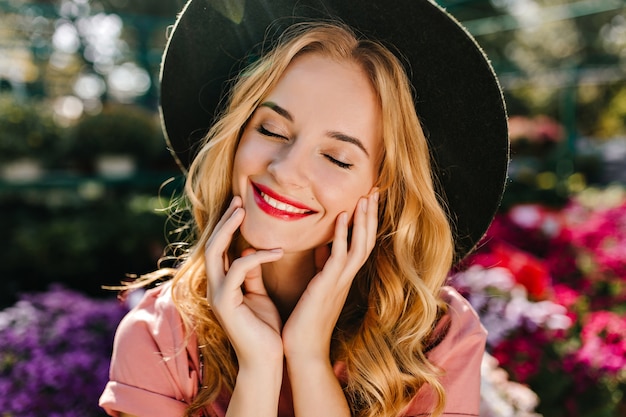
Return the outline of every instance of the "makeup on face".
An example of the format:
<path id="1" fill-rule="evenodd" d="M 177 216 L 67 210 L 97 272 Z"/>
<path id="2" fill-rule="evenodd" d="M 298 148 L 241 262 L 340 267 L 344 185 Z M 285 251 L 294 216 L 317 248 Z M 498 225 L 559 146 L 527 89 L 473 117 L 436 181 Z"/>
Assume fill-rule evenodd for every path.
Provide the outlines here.
<path id="1" fill-rule="evenodd" d="M 251 185 L 254 191 L 254 197 L 255 201 L 262 210 L 269 215 L 280 218 L 284 220 L 296 220 L 316 213 L 316 211 L 298 202 L 291 200 L 276 193 L 268 187 L 263 185 L 251 182 Z"/>
<path id="2" fill-rule="evenodd" d="M 244 129 L 235 157 L 233 175 L 233 194 L 241 196 L 246 215 L 241 227 L 241 234 L 255 248 L 282 248 L 286 250 L 309 250 L 331 240 L 338 216 L 344 211 L 351 217 L 360 198 L 369 194 L 377 179 L 379 155 L 382 151 L 382 132 L 380 111 L 376 93 L 363 70 L 354 62 L 339 62 L 313 53 L 295 58 L 277 84 L 255 111 Z"/>

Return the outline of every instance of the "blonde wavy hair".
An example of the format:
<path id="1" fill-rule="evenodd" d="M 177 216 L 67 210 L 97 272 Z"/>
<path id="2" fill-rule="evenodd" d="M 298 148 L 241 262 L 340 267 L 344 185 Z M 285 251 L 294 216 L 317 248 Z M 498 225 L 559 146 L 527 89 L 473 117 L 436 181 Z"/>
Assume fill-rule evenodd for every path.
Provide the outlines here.
<path id="1" fill-rule="evenodd" d="M 439 379 L 441 372 L 427 360 L 425 354 L 434 337 L 433 328 L 446 308 L 439 295 L 453 260 L 453 239 L 445 211 L 435 192 L 429 150 L 415 111 L 410 83 L 400 61 L 383 44 L 359 38 L 343 24 L 331 22 L 301 23 L 290 27 L 263 57 L 241 73 L 231 89 L 226 109 L 207 135 L 190 167 L 185 186 L 186 195 L 193 215 L 194 245 L 185 253 L 173 275 L 174 301 L 188 329 L 196 334 L 203 363 L 204 374 L 201 388 L 185 415 L 192 416 L 216 399 L 223 392 L 232 392 L 238 371 L 236 356 L 228 339 L 208 304 L 204 254 L 205 243 L 233 196 L 231 188 L 233 161 L 243 127 L 257 107 L 279 81 L 293 59 L 303 54 L 315 53 L 340 61 L 352 61 L 362 66 L 378 95 L 382 112 L 384 154 L 379 171 L 380 204 L 377 243 L 370 257 L 358 274 L 334 333 L 330 361 L 345 361 L 348 377 L 345 394 L 354 416 L 397 416 L 424 384 L 430 385 L 438 400 L 432 414 L 441 414 L 445 401 L 445 394 Z"/>

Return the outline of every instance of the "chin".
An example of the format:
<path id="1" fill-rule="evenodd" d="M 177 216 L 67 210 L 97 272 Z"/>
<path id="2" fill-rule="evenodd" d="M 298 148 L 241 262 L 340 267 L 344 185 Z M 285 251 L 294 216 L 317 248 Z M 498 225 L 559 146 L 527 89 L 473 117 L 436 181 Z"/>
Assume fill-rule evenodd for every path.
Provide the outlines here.
<path id="1" fill-rule="evenodd" d="M 259 250 L 269 250 L 279 248 L 286 252 L 293 252 L 310 251 L 331 241 L 333 236 L 330 233 L 325 236 L 307 236 L 301 233 L 296 235 L 287 236 L 265 228 L 249 227 L 245 223 L 240 226 L 241 237 L 252 247 Z"/>
<path id="2" fill-rule="evenodd" d="M 254 227 L 249 227 L 244 220 L 244 222 L 239 229 L 242 237 L 249 246 L 259 250 L 267 250 L 279 248 L 284 248 L 285 243 L 283 239 L 280 239 L 272 233 L 268 233 L 267 229 Z"/>

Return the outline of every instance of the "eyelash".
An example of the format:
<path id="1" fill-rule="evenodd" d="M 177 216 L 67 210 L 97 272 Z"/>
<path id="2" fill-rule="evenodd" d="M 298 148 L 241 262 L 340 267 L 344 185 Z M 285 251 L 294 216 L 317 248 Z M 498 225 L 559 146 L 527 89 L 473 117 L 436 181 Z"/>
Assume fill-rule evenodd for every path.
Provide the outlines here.
<path id="1" fill-rule="evenodd" d="M 259 125 L 256 130 L 261 134 L 265 136 L 277 138 L 285 140 L 288 140 L 288 138 L 268 130 L 262 125 Z M 327 154 L 323 154 L 324 157 L 332 163 L 343 169 L 347 169 L 348 170 L 352 168 L 353 164 L 346 163 L 336 159 L 331 156 Z"/>
<path id="2" fill-rule="evenodd" d="M 345 163 L 334 158 L 327 154 L 324 154 L 324 158 L 325 157 L 332 163 L 333 163 L 339 167 L 348 170 L 352 168 L 353 164 Z"/>
<path id="3" fill-rule="evenodd" d="M 266 129 L 263 125 L 259 125 L 257 128 L 257 131 L 261 134 L 265 136 L 273 137 L 282 139 L 287 140 L 289 139 L 284 136 L 273 132 L 272 132 Z"/>

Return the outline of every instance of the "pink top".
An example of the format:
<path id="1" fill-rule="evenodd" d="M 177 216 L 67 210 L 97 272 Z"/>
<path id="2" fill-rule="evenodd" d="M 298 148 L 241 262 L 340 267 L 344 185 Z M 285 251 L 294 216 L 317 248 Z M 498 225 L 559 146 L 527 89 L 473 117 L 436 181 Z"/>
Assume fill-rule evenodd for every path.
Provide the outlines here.
<path id="1" fill-rule="evenodd" d="M 198 392 L 199 376 L 199 361 L 197 343 L 193 336 L 185 346 L 183 325 L 171 297 L 171 285 L 167 283 L 159 287 L 148 291 L 140 303 L 126 315 L 117 328 L 110 371 L 110 380 L 100 398 L 100 405 L 110 415 L 116 417 L 122 412 L 141 417 L 175 417 L 182 416 L 187 406 Z M 446 406 L 443 416 L 478 416 L 480 401 L 480 366 L 485 346 L 486 332 L 477 315 L 468 302 L 451 287 L 443 287 L 442 297 L 450 306 L 446 317 L 451 324 L 445 339 L 428 353 L 429 360 L 446 371 L 441 381 L 446 392 Z M 428 386 L 423 386 L 401 415 L 407 417 L 428 415 L 434 403 L 433 393 Z M 225 417 L 229 399 L 222 398 L 207 409 L 207 414 L 217 417 Z M 335 367 L 335 373 L 339 376 L 344 368 L 339 362 Z"/>

